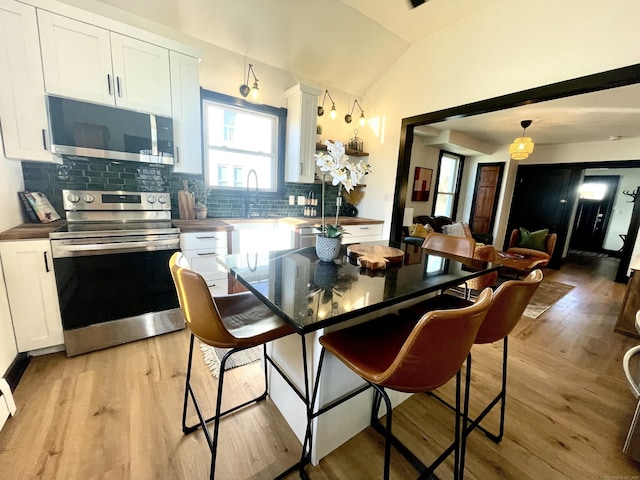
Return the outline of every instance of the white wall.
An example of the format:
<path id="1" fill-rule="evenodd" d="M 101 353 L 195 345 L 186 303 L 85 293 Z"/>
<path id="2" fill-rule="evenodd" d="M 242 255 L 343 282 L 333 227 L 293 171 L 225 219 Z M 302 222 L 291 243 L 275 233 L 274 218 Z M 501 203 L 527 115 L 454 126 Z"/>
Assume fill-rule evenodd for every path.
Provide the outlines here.
<path id="1" fill-rule="evenodd" d="M 367 93 L 368 100 L 375 106 L 370 124 L 376 138 L 369 148 L 375 162 L 368 195 L 359 207 L 363 216 L 373 215 L 393 192 L 397 160 L 402 118 L 438 110 L 637 63 L 637 46 L 640 42 L 640 30 L 636 26 L 640 13 L 640 3 L 633 0 L 619 0 L 613 9 L 611 3 L 603 0 L 590 3 L 588 10 L 580 0 L 526 2 L 522 0 L 511 0 L 498 3 L 448 28 L 438 32 L 412 47 Z M 505 18 L 521 18 L 522 12 L 526 12 L 526 22 L 519 23 L 517 29 Z M 507 208 L 503 205 L 498 222 L 506 223 Z M 505 185 L 509 188 L 512 172 L 505 171 Z"/>
<path id="2" fill-rule="evenodd" d="M 0 150 L 0 232 L 23 222 L 19 200 L 17 192 L 23 190 L 24 186 L 22 174 L 21 162 L 5 159 Z M 7 296 L 4 288 L 0 288 L 0 377 L 4 374 L 17 354 L 17 348 L 15 342 Z M 0 276 L 3 274 L 0 266 Z"/>

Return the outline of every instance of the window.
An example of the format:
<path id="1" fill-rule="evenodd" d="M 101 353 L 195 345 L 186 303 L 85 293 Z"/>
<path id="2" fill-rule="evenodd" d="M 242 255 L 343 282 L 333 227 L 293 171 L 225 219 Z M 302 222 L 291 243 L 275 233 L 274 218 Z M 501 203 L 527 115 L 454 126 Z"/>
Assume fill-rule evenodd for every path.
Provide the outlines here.
<path id="1" fill-rule="evenodd" d="M 443 215 L 453 219 L 457 207 L 462 169 L 462 165 L 463 157 L 446 152 L 441 152 L 439 161 L 435 200 L 434 201 L 433 216 Z"/>
<path id="2" fill-rule="evenodd" d="M 284 137 L 286 114 L 286 109 L 251 104 L 243 100 L 225 95 L 202 90 L 203 134 L 205 165 L 205 180 L 212 188 L 227 191 L 243 191 L 247 186 L 248 173 L 253 169 L 257 175 L 259 188 L 263 192 L 280 192 L 284 187 Z"/>

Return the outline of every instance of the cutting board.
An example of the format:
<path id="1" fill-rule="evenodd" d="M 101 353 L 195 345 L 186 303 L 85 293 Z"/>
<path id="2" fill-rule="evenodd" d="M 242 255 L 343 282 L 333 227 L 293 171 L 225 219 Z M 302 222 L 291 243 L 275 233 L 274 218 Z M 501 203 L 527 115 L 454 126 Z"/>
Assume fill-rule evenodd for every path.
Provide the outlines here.
<path id="1" fill-rule="evenodd" d="M 369 270 L 377 270 L 386 269 L 388 264 L 393 263 L 401 263 L 405 253 L 399 249 L 382 245 L 372 245 L 354 244 L 347 246 L 347 255 L 353 258 L 357 258 L 358 265 Z"/>
<path id="2" fill-rule="evenodd" d="M 183 180 L 183 190 L 178 191 L 178 198 L 179 218 L 182 220 L 191 220 L 195 219 L 195 200 L 193 192 L 189 191 L 188 184 L 188 180 Z"/>

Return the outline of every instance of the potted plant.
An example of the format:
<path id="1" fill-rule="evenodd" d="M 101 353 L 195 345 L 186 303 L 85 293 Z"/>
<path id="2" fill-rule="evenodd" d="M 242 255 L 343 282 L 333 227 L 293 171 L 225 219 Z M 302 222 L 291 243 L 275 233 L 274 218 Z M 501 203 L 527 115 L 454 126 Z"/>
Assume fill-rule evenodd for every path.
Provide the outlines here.
<path id="1" fill-rule="evenodd" d="M 195 179 L 192 183 L 192 190 L 194 194 L 195 199 L 195 203 L 194 207 L 196 219 L 206 219 L 207 215 L 207 200 L 209 193 L 211 189 L 204 180 L 200 179 Z"/>
<path id="2" fill-rule="evenodd" d="M 348 193 L 360 182 L 365 175 L 371 172 L 371 166 L 362 159 L 356 164 L 349 162 L 349 158 L 345 153 L 345 146 L 339 141 L 334 143 L 328 140 L 323 143 L 327 146 L 327 153 L 315 153 L 316 162 L 323 174 L 322 203 L 322 222 L 316 242 L 316 253 L 321 261 L 333 261 L 339 253 L 343 231 L 338 224 L 341 201 L 341 193 L 343 189 Z M 339 186 L 338 194 L 336 200 L 336 216 L 334 225 L 327 225 L 325 219 L 325 178 L 328 173 L 332 178 L 332 185 Z"/>

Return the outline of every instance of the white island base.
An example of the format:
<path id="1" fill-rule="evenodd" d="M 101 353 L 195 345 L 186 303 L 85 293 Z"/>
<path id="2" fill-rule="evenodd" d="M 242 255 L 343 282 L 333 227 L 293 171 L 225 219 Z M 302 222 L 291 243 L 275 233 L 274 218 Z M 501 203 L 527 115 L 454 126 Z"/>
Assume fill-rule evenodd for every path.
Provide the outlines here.
<path id="1" fill-rule="evenodd" d="M 315 418 L 312 423 L 313 443 L 311 453 L 311 464 L 316 465 L 325 456 L 370 425 L 371 408 L 373 399 L 373 390 L 369 389 Z M 367 383 L 327 351 L 324 360 L 315 411 L 325 405 Z M 294 432 L 301 443 L 304 441 L 307 419 L 305 405 L 292 389 L 271 366 L 269 376 L 270 397 Z M 302 341 L 300 336 L 293 334 L 268 344 L 268 353 L 294 384 L 303 392 L 305 391 L 302 356 Z M 325 333 L 359 323 L 366 320 L 389 312 L 381 311 L 346 322 L 337 327 L 322 329 L 305 335 L 306 343 L 309 380 L 309 396 L 311 396 L 317 372 L 321 349 L 318 339 Z M 388 391 L 394 408 L 408 398 L 410 394 Z M 385 415 L 385 409 L 381 406 L 379 416 Z"/>

